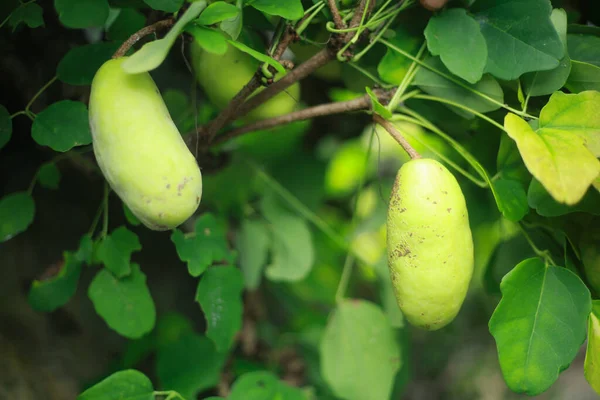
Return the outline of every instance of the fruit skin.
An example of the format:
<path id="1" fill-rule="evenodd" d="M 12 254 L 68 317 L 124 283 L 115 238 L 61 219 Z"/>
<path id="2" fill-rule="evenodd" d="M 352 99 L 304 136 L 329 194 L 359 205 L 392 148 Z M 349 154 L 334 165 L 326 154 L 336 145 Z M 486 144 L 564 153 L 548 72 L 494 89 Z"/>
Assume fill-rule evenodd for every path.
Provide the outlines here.
<path id="1" fill-rule="evenodd" d="M 120 67 L 127 57 L 107 61 L 97 72 L 92 83 L 89 105 L 90 126 L 92 132 L 94 153 L 105 178 L 113 189 L 145 226 L 154 230 L 172 229 L 187 220 L 197 209 L 202 195 L 202 176 L 196 160 L 187 147 L 173 122 L 157 87 L 148 73 L 128 74 Z"/>
<path id="2" fill-rule="evenodd" d="M 205 92 L 211 102 L 219 109 L 224 109 L 238 92 L 248 83 L 257 70 L 259 62 L 251 56 L 228 44 L 228 49 L 225 54 L 219 55 L 202 50 L 198 44 L 194 43 L 191 47 L 192 62 L 198 82 Z M 285 90 L 246 115 L 244 121 L 253 121 L 275 117 L 289 113 L 295 110 L 297 103 L 300 98 L 300 86 L 298 81 Z M 284 75 L 277 74 L 276 81 Z M 261 87 L 255 94 L 265 89 Z"/>
<path id="3" fill-rule="evenodd" d="M 398 172 L 392 193 L 387 215 L 387 237 L 388 265 L 398 304 L 404 315 L 411 324 L 429 330 L 437 330 L 449 324 L 459 312 L 466 295 L 473 272 L 474 264 L 473 243 L 465 200 L 460 187 L 452 174 L 440 162 L 430 159 L 415 159 L 404 164 Z"/>

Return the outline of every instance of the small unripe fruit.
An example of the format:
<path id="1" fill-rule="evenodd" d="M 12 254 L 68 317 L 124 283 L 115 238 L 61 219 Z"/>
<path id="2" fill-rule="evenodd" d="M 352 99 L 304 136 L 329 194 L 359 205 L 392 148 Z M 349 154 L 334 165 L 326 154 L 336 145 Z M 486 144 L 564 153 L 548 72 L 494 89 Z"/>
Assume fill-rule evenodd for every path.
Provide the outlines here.
<path id="1" fill-rule="evenodd" d="M 251 56 L 229 44 L 225 54 L 219 55 L 202 50 L 198 44 L 194 43 L 191 50 L 192 60 L 197 80 L 211 102 L 219 109 L 224 109 L 234 97 L 251 79 L 259 66 L 259 62 Z M 300 97 L 300 84 L 296 82 L 284 91 L 247 114 L 246 120 L 251 121 L 271 118 L 290 113 L 295 110 Z M 279 80 L 283 75 L 278 73 L 275 80 Z M 261 92 L 265 88 L 259 88 L 255 93 Z"/>
<path id="2" fill-rule="evenodd" d="M 474 263 L 473 243 L 465 200 L 460 187 L 455 178 L 441 163 L 430 159 L 416 159 L 408 162 L 401 167 L 397 175 L 388 209 L 387 228 L 388 265 L 398 304 L 404 315 L 411 324 L 429 330 L 437 330 L 449 324 L 457 315 L 464 301 L 473 272 Z"/>
<path id="3" fill-rule="evenodd" d="M 174 228 L 187 220 L 197 210 L 202 194 L 202 177 L 197 162 L 188 149 L 172 120 L 158 89 L 148 73 L 128 74 L 121 68 L 126 57 L 107 61 L 97 72 L 92 83 L 89 105 L 89 116 L 96 159 L 107 181 L 111 187 L 144 225 L 153 230 L 165 230 Z"/>

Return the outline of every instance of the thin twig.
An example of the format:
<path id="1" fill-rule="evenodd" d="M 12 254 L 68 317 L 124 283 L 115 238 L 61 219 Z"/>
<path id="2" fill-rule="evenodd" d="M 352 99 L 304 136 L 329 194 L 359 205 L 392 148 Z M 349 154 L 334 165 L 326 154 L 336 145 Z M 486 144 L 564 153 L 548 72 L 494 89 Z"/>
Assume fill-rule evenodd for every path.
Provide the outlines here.
<path id="1" fill-rule="evenodd" d="M 420 154 L 414 149 L 396 128 L 393 124 L 374 113 L 373 118 L 374 122 L 380 125 L 399 143 L 412 159 L 416 159 L 421 158 Z"/>
<path id="2" fill-rule="evenodd" d="M 250 132 L 272 128 L 278 126 L 287 124 L 298 121 L 305 120 L 317 117 L 369 109 L 371 105 L 371 99 L 367 94 L 358 98 L 349 101 L 329 103 L 308 108 L 273 118 L 263 120 L 237 128 L 225 133 L 217 138 L 213 144 L 218 145 L 237 137 Z M 380 101 L 384 103 L 390 99 L 393 92 L 392 90 L 376 90 L 375 93 L 378 97 Z"/>
<path id="3" fill-rule="evenodd" d="M 128 52 L 131 47 L 141 39 L 147 36 L 160 30 L 167 29 L 173 26 L 176 21 L 172 18 L 167 18 L 169 19 L 162 20 L 141 29 L 129 37 L 119 48 L 114 54 L 112 58 L 114 59 L 122 57 Z"/>
<path id="4" fill-rule="evenodd" d="M 344 29 L 347 27 L 346 26 L 343 20 L 337 7 L 336 0 L 328 0 L 327 3 L 333 17 L 333 20 L 335 25 L 337 29 Z"/>

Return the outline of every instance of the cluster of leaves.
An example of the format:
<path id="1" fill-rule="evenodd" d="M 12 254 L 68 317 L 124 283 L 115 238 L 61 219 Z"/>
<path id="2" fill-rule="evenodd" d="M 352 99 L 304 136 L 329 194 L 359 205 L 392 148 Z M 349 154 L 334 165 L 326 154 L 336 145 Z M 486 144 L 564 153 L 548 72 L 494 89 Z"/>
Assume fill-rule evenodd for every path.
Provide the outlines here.
<path id="1" fill-rule="evenodd" d="M 374 112 L 390 120 L 429 157 L 437 158 L 454 168 L 465 191 L 476 248 L 475 290 L 501 298 L 488 324 L 495 339 L 504 380 L 513 391 L 533 395 L 547 390 L 571 363 L 588 337 L 585 374 L 592 387 L 600 393 L 600 306 L 596 297 L 600 290 L 597 220 L 600 210 L 600 28 L 572 24 L 570 15 L 545 0 L 476 0 L 467 9 L 453 4 L 432 15 L 411 2 L 377 1 L 373 13 L 353 31 L 356 39 L 368 28 L 372 39 L 344 63 L 334 61 L 338 74 L 323 76 L 337 86 L 328 93 L 334 103 L 369 94 Z M 408 375 L 409 339 L 394 297 L 386 267 L 384 224 L 386 207 L 378 191 L 389 193 L 396 170 L 406 160 L 380 132 L 367 127 L 361 137 L 340 141 L 333 135 L 325 137 L 315 149 L 299 151 L 299 143 L 310 124 L 296 124 L 273 131 L 255 132 L 234 142 L 231 161 L 224 169 L 204 177 L 203 213 L 195 219 L 192 232 L 175 229 L 170 237 L 179 258 L 187 264 L 189 275 L 199 280 L 195 298 L 205 315 L 206 332 L 196 333 L 188 320 L 176 314 L 159 317 L 141 265 L 131 262 L 132 254 L 143 249 L 133 227 L 120 226 L 108 233 L 107 190 L 95 222 L 77 250 L 65 252 L 57 274 L 34 282 L 28 297 L 33 308 L 48 312 L 65 305 L 75 292 L 83 266 L 101 266 L 87 291 L 90 299 L 108 327 L 131 340 L 132 358 L 117 372 L 81 394 L 80 399 L 125 398 L 190 398 L 217 385 L 228 359 L 238 360 L 236 338 L 242 326 L 243 291 L 265 290 L 277 310 L 290 314 L 282 324 L 268 323 L 260 337 L 274 347 L 283 346 L 281 335 L 289 333 L 293 345 L 303 349 L 309 368 L 307 388 L 303 390 L 284 385 L 265 363 L 236 368 L 236 380 L 227 399 L 386 398 L 401 392 Z M 146 9 L 176 14 L 177 21 L 167 34 L 142 46 L 123 65 L 128 73 L 152 71 L 164 63 L 180 34 L 190 35 L 203 50 L 222 55 L 230 45 L 283 72 L 283 66 L 245 38 L 245 30 L 273 31 L 277 21 L 296 22 L 306 15 L 313 16 L 302 37 L 313 52 L 322 47 L 321 34 L 341 33 L 328 23 L 332 17 L 323 1 L 273 0 L 202 1 L 166 0 L 123 1 L 103 0 L 54 0 L 54 10 L 44 10 L 34 1 L 20 2 L 4 20 L 11 29 L 44 27 L 43 13 L 55 12 L 63 26 L 74 29 L 103 28 L 105 40 L 73 48 L 62 58 L 54 76 L 40 92 L 56 81 L 77 86 L 89 86 L 98 68 L 109 59 L 123 41 L 146 24 Z M 0 201 L 0 242 L 25 231 L 35 218 L 34 185 L 56 190 L 60 183 L 59 160 L 87 151 L 92 140 L 85 103 L 60 99 L 37 114 L 30 110 L 39 92 L 22 111 L 11 114 L 0 105 L 0 149 L 11 140 L 12 119 L 22 115 L 32 120 L 32 140 L 61 154 L 39 168 L 27 190 L 5 195 Z M 195 102 L 182 92 L 170 89 L 162 94 L 178 127 L 183 133 L 212 118 L 215 110 L 206 104 L 196 111 Z M 147 377 L 132 368 L 140 355 L 156 352 L 156 373 L 163 391 L 157 391 Z M 370 288 L 368 299 L 344 299 L 353 265 L 358 264 L 362 285 Z M 376 89 L 398 88 L 387 106 L 374 94 Z M 340 2 L 343 19 L 353 16 L 354 2 Z M 137 219 L 124 207 L 130 225 L 139 226 Z M 104 215 L 102 231 L 96 233 L 97 222 Z"/>

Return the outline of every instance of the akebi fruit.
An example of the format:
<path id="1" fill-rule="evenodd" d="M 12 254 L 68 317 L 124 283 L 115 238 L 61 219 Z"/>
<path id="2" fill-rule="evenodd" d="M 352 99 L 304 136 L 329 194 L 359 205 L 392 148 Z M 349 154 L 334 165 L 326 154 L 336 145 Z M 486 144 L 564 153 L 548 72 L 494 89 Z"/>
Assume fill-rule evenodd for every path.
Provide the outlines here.
<path id="1" fill-rule="evenodd" d="M 457 315 L 465 299 L 473 271 L 474 264 L 473 243 L 464 196 L 454 176 L 438 161 L 430 159 L 414 159 L 404 164 L 398 171 L 392 192 L 387 215 L 387 250 L 390 275 L 399 306 L 409 323 L 427 330 L 437 330 L 449 324 Z"/>
<path id="2" fill-rule="evenodd" d="M 198 207 L 202 194 L 202 176 L 195 158 L 189 150 L 172 120 L 156 85 L 148 73 L 128 74 L 121 68 L 126 57 L 107 61 L 97 72 L 92 83 L 89 105 L 89 115 L 93 141 L 93 148 L 98 163 L 109 185 L 144 225 L 153 230 L 165 230 L 174 228 L 188 219 Z"/>

